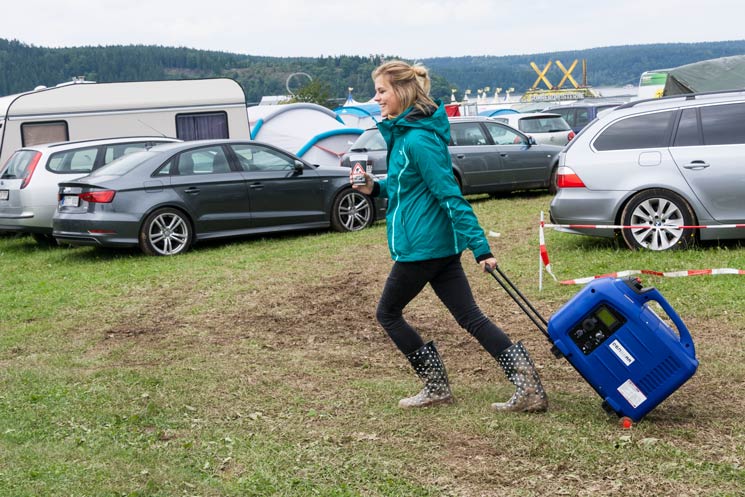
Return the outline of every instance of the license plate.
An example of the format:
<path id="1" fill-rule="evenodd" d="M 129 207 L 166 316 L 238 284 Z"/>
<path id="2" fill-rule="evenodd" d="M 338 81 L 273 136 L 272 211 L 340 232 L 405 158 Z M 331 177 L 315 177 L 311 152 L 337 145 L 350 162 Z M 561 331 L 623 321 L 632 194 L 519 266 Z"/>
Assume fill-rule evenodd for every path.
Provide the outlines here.
<path id="1" fill-rule="evenodd" d="M 60 204 L 62 207 L 78 207 L 79 205 L 79 197 L 77 196 L 63 196 L 61 201 Z"/>
<path id="2" fill-rule="evenodd" d="M 8 200 L 9 198 L 9 191 L 7 190 L 0 190 L 0 200 Z"/>

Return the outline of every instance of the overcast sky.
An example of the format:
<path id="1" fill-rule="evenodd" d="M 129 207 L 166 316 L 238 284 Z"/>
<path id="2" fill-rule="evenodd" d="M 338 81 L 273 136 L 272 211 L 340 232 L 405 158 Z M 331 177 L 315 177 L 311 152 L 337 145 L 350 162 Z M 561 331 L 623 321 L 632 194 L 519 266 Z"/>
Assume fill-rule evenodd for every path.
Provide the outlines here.
<path id="1" fill-rule="evenodd" d="M 263 1 L 199 0 L 6 0 L 0 8 L 0 37 L 42 47 L 68 47 L 142 44 L 224 51 L 241 54 L 274 56 L 389 55 L 412 59 L 442 56 L 527 54 L 633 44 L 745 40 L 745 1 L 741 0 L 553 0 L 518 1 L 514 0 L 267 0 Z"/>

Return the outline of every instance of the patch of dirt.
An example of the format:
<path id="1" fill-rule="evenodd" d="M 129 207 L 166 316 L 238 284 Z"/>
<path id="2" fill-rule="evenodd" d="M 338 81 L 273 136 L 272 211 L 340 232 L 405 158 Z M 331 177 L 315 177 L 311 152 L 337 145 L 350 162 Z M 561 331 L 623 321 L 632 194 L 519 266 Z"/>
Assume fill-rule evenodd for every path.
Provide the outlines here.
<path id="1" fill-rule="evenodd" d="M 349 378 L 362 379 L 391 378 L 417 385 L 410 367 L 375 320 L 375 308 L 387 275 L 387 266 L 381 263 L 375 271 L 330 274 L 312 281 L 283 280 L 237 296 L 230 306 L 206 306 L 197 312 L 191 311 L 196 295 L 189 295 L 190 289 L 177 289 L 178 296 L 165 294 L 155 302 L 124 314 L 121 320 L 102 332 L 101 343 L 90 353 L 105 354 L 115 348 L 152 346 L 182 348 L 186 345 L 213 348 L 221 353 L 234 354 L 245 341 L 255 342 L 263 353 L 252 355 L 253 366 L 262 372 L 262 379 L 250 378 L 246 382 L 280 381 L 328 406 L 337 397 L 353 396 L 348 385 Z M 659 480 L 630 461 L 613 461 L 612 470 L 586 472 L 569 462 L 533 462 L 523 446 L 502 446 L 498 436 L 489 439 L 466 430 L 453 430 L 440 440 L 435 459 L 450 471 L 437 482 L 447 495 L 467 497 L 509 495 L 672 495 L 681 496 L 701 494 L 695 484 Z M 744 396 L 733 392 L 732 380 L 715 368 L 725 361 L 742 361 L 742 331 L 715 321 L 694 319 L 687 322 L 697 344 L 702 362 L 698 373 L 681 389 L 648 415 L 647 436 L 655 436 L 658 422 L 667 438 L 676 432 L 687 433 L 674 439 L 679 448 L 708 452 L 708 456 L 726 461 L 741 441 L 722 430 L 745 412 Z M 429 288 L 410 304 L 405 317 L 427 338 L 437 341 L 455 390 L 493 384 L 496 391 L 510 391 L 495 361 L 458 325 Z M 480 307 L 516 341 L 521 339 L 534 357 L 549 395 L 579 394 L 597 403 L 600 412 L 600 399 L 565 360 L 556 360 L 547 341 L 501 289 L 490 291 L 481 281 L 473 286 Z M 294 373 L 270 371 L 273 360 L 298 365 Z M 367 417 L 362 406 L 344 405 L 338 412 Z M 547 317 L 555 310 L 538 302 L 537 308 Z M 422 431 L 435 438 L 439 434 L 423 426 Z M 486 408 L 483 419 L 489 420 L 491 415 Z M 743 385 L 743 378 L 735 378 L 735 384 Z M 477 273 L 468 271 L 472 283 Z M 391 393 L 390 403 L 398 400 Z"/>

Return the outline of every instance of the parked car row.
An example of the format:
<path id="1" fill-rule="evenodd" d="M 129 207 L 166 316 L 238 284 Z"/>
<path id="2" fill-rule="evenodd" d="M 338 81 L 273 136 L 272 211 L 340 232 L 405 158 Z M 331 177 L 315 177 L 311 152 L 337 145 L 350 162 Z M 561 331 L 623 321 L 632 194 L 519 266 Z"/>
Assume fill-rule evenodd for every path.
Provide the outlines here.
<path id="1" fill-rule="evenodd" d="M 347 170 L 337 167 L 314 166 L 274 146 L 248 140 L 208 140 L 184 142 L 149 138 L 55 144 L 19 149 L 0 174 L 0 230 L 32 233 L 38 240 L 55 240 L 69 244 L 115 247 L 139 246 L 144 253 L 155 255 L 172 255 L 186 251 L 195 241 L 212 238 L 281 231 L 332 227 L 338 231 L 357 231 L 385 216 L 386 200 L 370 198 L 350 188 Z"/>
<path id="2" fill-rule="evenodd" d="M 347 168 L 361 162 L 375 175 L 386 175 L 387 146 L 376 127 L 366 130 L 340 160 L 344 168 L 315 166 L 271 145 L 250 140 L 218 139 L 186 142 L 162 137 L 137 137 L 57 143 L 25 147 L 16 150 L 0 172 L 0 232 L 29 232 L 37 241 L 117 247 L 136 246 L 149 255 L 169 255 L 185 252 L 196 240 L 279 231 L 324 228 L 346 231 L 360 230 L 385 216 L 385 200 L 368 197 L 350 188 Z M 562 231 L 595 236 L 620 236 L 630 248 L 662 250 L 690 247 L 696 240 L 744 238 L 745 198 L 741 193 L 743 178 L 740 164 L 745 153 L 745 90 L 636 101 L 604 110 L 575 137 L 565 128 L 566 146 L 536 142 L 540 130 L 549 127 L 558 114 L 506 114 L 517 128 L 534 131 L 529 134 L 486 116 L 450 117 L 451 139 L 449 146 L 455 178 L 464 194 L 495 193 L 547 187 L 554 195 L 549 217 Z M 594 226 L 626 226 L 630 228 L 598 228 Z M 716 229 L 698 229 L 701 224 Z"/>
<path id="3" fill-rule="evenodd" d="M 739 225 L 745 224 L 745 125 L 745 89 L 726 92 L 693 94 L 630 102 L 616 108 L 592 122 L 559 154 L 558 192 L 550 204 L 550 216 L 553 223 L 562 225 L 561 231 L 603 237 L 620 236 L 630 248 L 644 248 L 658 251 L 688 247 L 698 240 L 745 238 L 745 231 Z M 591 225 L 631 226 L 623 229 L 593 229 L 577 227 Z M 707 225 L 707 230 L 694 227 Z"/>

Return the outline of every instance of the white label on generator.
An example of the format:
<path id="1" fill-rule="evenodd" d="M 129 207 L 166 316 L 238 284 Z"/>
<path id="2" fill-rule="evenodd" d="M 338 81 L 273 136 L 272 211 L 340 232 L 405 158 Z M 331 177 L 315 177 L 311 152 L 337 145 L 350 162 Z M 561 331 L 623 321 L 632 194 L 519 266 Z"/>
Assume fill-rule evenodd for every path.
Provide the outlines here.
<path id="1" fill-rule="evenodd" d="M 617 388 L 618 392 L 627 400 L 632 407 L 636 408 L 648 399 L 635 384 L 629 379 L 622 384 Z"/>
<path id="2" fill-rule="evenodd" d="M 635 359 L 617 340 L 613 340 L 609 345 L 610 348 L 615 354 L 626 366 L 630 366 L 635 360 Z"/>

